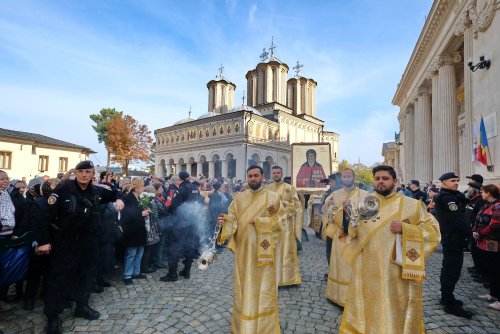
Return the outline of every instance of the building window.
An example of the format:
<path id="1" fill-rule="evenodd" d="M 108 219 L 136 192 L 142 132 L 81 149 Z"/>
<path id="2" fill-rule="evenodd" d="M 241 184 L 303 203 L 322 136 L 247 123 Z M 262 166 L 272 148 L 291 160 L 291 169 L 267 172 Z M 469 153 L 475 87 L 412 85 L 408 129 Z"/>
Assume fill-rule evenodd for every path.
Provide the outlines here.
<path id="1" fill-rule="evenodd" d="M 59 172 L 67 172 L 68 170 L 68 158 L 60 157 L 59 160 Z"/>
<path id="2" fill-rule="evenodd" d="M 9 152 L 0 151 L 0 169 L 11 169 L 12 154 L 13 153 Z"/>
<path id="3" fill-rule="evenodd" d="M 44 156 L 40 155 L 39 158 L 38 170 L 41 172 L 47 171 L 48 169 L 49 158 L 48 156 Z"/>

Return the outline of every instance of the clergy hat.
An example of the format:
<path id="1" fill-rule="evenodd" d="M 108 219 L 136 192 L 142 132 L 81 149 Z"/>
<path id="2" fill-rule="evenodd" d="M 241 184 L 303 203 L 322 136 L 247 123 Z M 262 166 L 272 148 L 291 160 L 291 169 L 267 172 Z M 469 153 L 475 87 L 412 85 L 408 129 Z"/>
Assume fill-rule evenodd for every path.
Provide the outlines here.
<path id="1" fill-rule="evenodd" d="M 81 161 L 76 165 L 75 170 L 89 169 L 94 168 L 94 165 L 92 161 L 88 160 L 83 160 L 85 161 Z"/>
<path id="2" fill-rule="evenodd" d="M 470 176 L 466 176 L 466 178 L 471 179 L 475 182 L 482 184 L 483 182 L 483 177 L 481 175 L 477 174 L 474 174 Z"/>
<path id="3" fill-rule="evenodd" d="M 444 173 L 439 179 L 441 181 L 443 181 L 454 178 L 459 178 L 459 177 L 456 173 L 452 172 L 446 172 L 448 173 Z"/>

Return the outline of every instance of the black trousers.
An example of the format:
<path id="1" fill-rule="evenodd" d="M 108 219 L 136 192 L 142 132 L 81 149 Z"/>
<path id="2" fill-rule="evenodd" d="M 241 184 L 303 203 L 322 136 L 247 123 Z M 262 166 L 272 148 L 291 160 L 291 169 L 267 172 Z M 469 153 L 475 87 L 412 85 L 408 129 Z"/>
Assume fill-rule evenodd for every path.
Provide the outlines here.
<path id="1" fill-rule="evenodd" d="M 193 231 L 193 227 L 188 225 L 178 225 L 171 228 L 167 234 L 167 256 L 169 272 L 177 270 L 179 259 L 184 256 L 184 264 L 190 267 L 197 254 L 200 243 L 199 238 Z"/>
<path id="2" fill-rule="evenodd" d="M 30 256 L 30 261 L 28 271 L 27 281 L 25 291 L 25 299 L 35 299 L 39 287 L 43 276 L 42 295 L 42 299 L 44 295 L 46 290 L 45 286 L 47 273 L 50 259 L 50 255 L 36 255 L 32 249 Z"/>
<path id="3" fill-rule="evenodd" d="M 500 299 L 500 252 L 491 252 L 478 249 L 478 257 L 482 263 L 487 264 L 487 268 L 482 272 L 489 278 L 490 284 L 490 295 Z"/>
<path id="4" fill-rule="evenodd" d="M 53 246 L 50 257 L 50 263 L 47 277 L 45 298 L 44 299 L 44 312 L 49 320 L 57 318 L 64 308 L 64 304 L 68 299 L 75 301 L 77 307 L 87 306 L 89 301 L 94 281 L 97 271 L 97 266 L 99 254 L 99 248 L 96 236 L 88 234 L 84 236 L 64 236 L 57 242 Z"/>
<path id="5" fill-rule="evenodd" d="M 440 279 L 442 296 L 445 298 L 452 298 L 455 287 L 460 277 L 461 271 L 463 265 L 465 237 L 462 233 L 442 233 L 441 236 L 442 237 L 441 241 L 443 249 L 443 256 L 441 274 Z"/>

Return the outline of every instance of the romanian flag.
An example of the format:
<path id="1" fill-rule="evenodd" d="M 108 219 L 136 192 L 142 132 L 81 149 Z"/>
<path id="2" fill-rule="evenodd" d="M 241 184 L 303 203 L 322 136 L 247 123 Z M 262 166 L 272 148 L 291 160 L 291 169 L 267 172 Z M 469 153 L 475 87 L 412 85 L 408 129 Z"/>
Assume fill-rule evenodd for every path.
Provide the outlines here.
<path id="1" fill-rule="evenodd" d="M 488 152 L 488 144 L 486 132 L 483 118 L 481 117 L 479 132 L 478 144 L 477 151 L 477 160 L 486 166 L 488 166 L 488 160 L 487 156 Z"/>

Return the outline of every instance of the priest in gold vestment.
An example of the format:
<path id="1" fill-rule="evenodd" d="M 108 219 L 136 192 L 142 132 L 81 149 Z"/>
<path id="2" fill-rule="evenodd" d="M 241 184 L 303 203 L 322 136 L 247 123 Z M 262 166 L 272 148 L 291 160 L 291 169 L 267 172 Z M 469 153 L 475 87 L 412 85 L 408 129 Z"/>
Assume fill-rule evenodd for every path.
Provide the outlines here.
<path id="1" fill-rule="evenodd" d="M 302 206 L 296 190 L 293 186 L 282 181 L 283 175 L 281 166 L 273 166 L 271 175 L 274 182 L 268 185 L 267 189 L 279 194 L 286 216 L 283 222 L 283 234 L 281 239 L 277 246 L 277 255 L 276 260 L 277 264 L 278 286 L 285 286 L 301 284 L 301 277 L 297 252 L 297 245 L 296 240 L 300 240 L 302 235 L 303 215 Z"/>
<path id="2" fill-rule="evenodd" d="M 354 187 L 355 173 L 352 169 L 347 168 L 341 171 L 341 178 L 342 188 L 335 191 L 327 197 L 322 209 L 323 214 L 322 216 L 323 226 L 326 226 L 325 231 L 327 236 L 332 239 L 332 243 L 326 292 L 326 297 L 331 301 L 338 305 L 344 307 L 347 289 L 350 280 L 351 268 L 342 257 L 341 252 L 347 241 L 347 231 L 344 226 L 343 222 L 345 217 L 343 208 L 345 203 L 352 202 L 356 202 L 361 197 L 365 196 L 367 192 L 356 187 Z"/>
<path id="3" fill-rule="evenodd" d="M 258 166 L 250 166 L 247 171 L 247 181 L 250 188 L 235 197 L 228 210 L 228 214 L 218 218 L 222 226 L 218 242 L 222 244 L 226 239 L 231 238 L 227 247 L 235 254 L 234 280 L 233 287 L 233 313 L 231 326 L 233 334 L 280 334 L 278 307 L 278 297 L 275 249 L 282 231 L 282 224 L 285 213 L 278 194 L 263 188 L 262 183 L 264 177 L 262 168 Z"/>
<path id="4" fill-rule="evenodd" d="M 436 248 L 440 240 L 439 225 L 433 216 L 429 213 L 421 202 L 394 192 L 396 173 L 391 166 L 378 166 L 373 169 L 375 182 L 376 196 L 380 201 L 379 214 L 373 219 L 355 223 L 351 220 L 349 227 L 350 241 L 343 250 L 342 254 L 352 270 L 340 331 L 343 334 L 376 333 L 383 334 L 409 334 L 424 333 L 422 302 L 422 283 L 425 278 L 425 260 Z"/>

